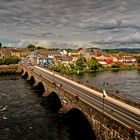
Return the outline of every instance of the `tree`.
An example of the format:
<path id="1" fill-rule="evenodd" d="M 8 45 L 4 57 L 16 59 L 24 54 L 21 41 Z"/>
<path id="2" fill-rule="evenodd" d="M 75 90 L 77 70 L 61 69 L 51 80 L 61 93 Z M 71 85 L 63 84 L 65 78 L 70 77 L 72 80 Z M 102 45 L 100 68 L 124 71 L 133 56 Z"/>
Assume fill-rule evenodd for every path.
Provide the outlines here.
<path id="1" fill-rule="evenodd" d="M 53 70 L 57 72 L 64 73 L 66 72 L 66 67 L 64 65 L 60 64 L 61 65 L 55 65 L 53 68 Z"/>
<path id="2" fill-rule="evenodd" d="M 138 64 L 139 62 L 140 64 L 140 57 L 138 57 L 136 59 Z"/>
<path id="3" fill-rule="evenodd" d="M 78 70 L 83 70 L 84 66 L 84 62 L 85 64 L 83 56 L 81 54 L 80 57 L 77 59 L 76 64 Z"/>
<path id="4" fill-rule="evenodd" d="M 30 50 L 32 51 L 37 47 L 35 45 L 31 44 L 30 44 L 26 47 Z"/>
<path id="5" fill-rule="evenodd" d="M 121 67 L 117 64 L 113 63 L 111 66 L 111 68 L 118 68 Z"/>
<path id="6" fill-rule="evenodd" d="M 0 49 L 2 47 L 2 43 L 0 43 Z"/>
<path id="7" fill-rule="evenodd" d="M 12 64 L 16 64 L 21 60 L 17 57 L 7 57 L 9 58 L 0 59 L 0 65 L 6 64 L 7 65 Z"/>
<path id="8" fill-rule="evenodd" d="M 91 70 L 95 70 L 99 69 L 100 65 L 101 66 L 97 61 L 96 59 L 92 58 L 89 60 L 88 60 L 87 64 L 89 69 Z"/>
<path id="9" fill-rule="evenodd" d="M 3 59 L 0 59 L 0 65 L 3 65 Z"/>
<path id="10" fill-rule="evenodd" d="M 37 46 L 38 51 L 39 50 L 42 49 L 46 49 L 43 47 Z"/>

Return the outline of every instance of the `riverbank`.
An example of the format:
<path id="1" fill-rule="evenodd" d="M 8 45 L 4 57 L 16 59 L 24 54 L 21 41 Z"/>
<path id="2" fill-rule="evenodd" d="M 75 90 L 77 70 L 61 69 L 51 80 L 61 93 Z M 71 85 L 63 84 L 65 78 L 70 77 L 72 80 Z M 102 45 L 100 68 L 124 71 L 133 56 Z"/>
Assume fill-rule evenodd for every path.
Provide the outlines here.
<path id="1" fill-rule="evenodd" d="M 88 67 L 88 64 L 84 65 L 81 65 L 79 66 L 75 64 L 67 65 L 61 64 L 53 65 L 52 67 L 48 67 L 52 70 L 63 74 L 73 74 L 78 73 L 76 74 L 83 73 L 91 73 L 105 71 L 113 71 L 128 70 L 140 70 L 140 64 L 138 63 L 115 63 L 108 65 L 102 65 L 97 62 L 93 62 L 95 63 L 91 63 Z M 43 66 L 46 67 L 47 69 L 47 66 Z"/>
<path id="2" fill-rule="evenodd" d="M 13 74 L 20 74 L 21 72 L 21 67 L 20 69 L 19 64 L 11 64 L 9 65 L 0 65 L 0 75 Z"/>

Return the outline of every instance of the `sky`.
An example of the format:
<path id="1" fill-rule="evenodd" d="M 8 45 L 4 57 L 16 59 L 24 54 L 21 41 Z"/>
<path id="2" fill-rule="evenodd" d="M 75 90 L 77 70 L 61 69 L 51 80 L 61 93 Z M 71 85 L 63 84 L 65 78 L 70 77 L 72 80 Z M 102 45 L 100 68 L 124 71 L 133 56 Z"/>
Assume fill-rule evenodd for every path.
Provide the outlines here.
<path id="1" fill-rule="evenodd" d="M 81 46 L 90 46 L 102 48 L 140 48 L 140 0 L 0 0 L 0 41 L 3 45 L 21 47 L 25 47 L 29 44 L 34 44 L 38 46 L 47 47 L 77 48 Z"/>

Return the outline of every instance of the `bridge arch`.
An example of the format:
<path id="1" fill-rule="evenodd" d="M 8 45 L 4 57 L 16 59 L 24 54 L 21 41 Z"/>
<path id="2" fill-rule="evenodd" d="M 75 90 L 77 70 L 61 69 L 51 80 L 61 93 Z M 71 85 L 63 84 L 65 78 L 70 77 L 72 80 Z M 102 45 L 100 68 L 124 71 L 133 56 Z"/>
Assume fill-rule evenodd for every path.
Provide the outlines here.
<path id="1" fill-rule="evenodd" d="M 40 82 L 36 83 L 38 82 L 34 83 L 33 88 L 35 91 L 36 94 L 37 92 L 37 95 L 41 97 L 44 93 L 45 92 L 45 88 L 42 82 Z"/>
<path id="2" fill-rule="evenodd" d="M 22 74 L 22 78 L 27 79 L 28 77 L 29 76 L 27 71 Z"/>
<path id="3" fill-rule="evenodd" d="M 31 80 L 29 80 L 31 85 L 33 85 L 35 83 L 35 79 L 32 75 L 30 79 Z"/>
<path id="4" fill-rule="evenodd" d="M 23 68 L 22 70 L 21 68 L 21 74 L 25 73 L 24 72 Z"/>
<path id="5" fill-rule="evenodd" d="M 52 92 L 47 96 L 42 96 L 42 101 L 41 105 L 45 107 L 46 109 L 54 112 L 58 112 L 59 110 L 60 108 L 61 110 L 62 105 L 59 97 L 56 92 Z"/>
<path id="6" fill-rule="evenodd" d="M 96 140 L 96 137 L 95 132 L 94 132 L 92 127 L 85 115 L 78 109 L 77 108 L 73 108 L 67 112 L 66 117 L 66 124 L 68 125 L 68 129 L 70 136 L 69 135 L 70 139 L 75 140 Z"/>

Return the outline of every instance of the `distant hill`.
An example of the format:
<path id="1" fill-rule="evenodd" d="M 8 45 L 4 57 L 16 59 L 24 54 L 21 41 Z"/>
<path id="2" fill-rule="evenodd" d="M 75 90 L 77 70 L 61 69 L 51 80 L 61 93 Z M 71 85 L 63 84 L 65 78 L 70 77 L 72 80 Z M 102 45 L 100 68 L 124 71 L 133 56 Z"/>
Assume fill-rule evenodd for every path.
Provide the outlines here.
<path id="1" fill-rule="evenodd" d="M 140 48 L 116 48 L 114 49 L 103 49 L 101 50 L 106 51 L 119 52 L 126 52 L 131 53 L 129 52 L 136 53 L 140 53 Z"/>

